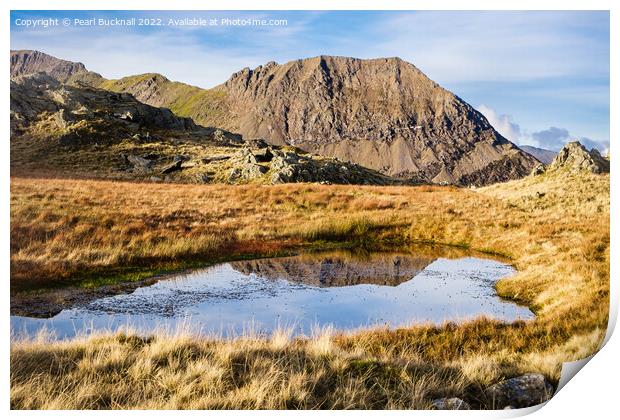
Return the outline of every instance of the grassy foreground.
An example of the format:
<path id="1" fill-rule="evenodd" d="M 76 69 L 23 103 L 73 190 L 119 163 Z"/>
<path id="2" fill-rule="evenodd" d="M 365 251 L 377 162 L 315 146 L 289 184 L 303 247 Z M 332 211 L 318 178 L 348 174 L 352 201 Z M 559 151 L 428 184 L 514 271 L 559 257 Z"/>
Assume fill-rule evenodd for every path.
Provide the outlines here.
<path id="1" fill-rule="evenodd" d="M 471 191 L 449 187 L 361 187 L 309 185 L 257 186 L 214 186 L 143 184 L 69 180 L 11 179 L 11 296 L 67 284 L 90 286 L 112 281 L 140 278 L 158 271 L 224 259 L 289 252 L 300 246 L 320 246 L 353 241 L 375 246 L 421 242 L 450 244 L 509 256 L 519 273 L 498 283 L 499 295 L 528 304 L 538 314 L 535 322 L 507 324 L 481 319 L 463 325 L 419 326 L 394 330 L 369 330 L 343 336 L 326 330 L 307 340 L 291 339 L 285 330 L 270 338 L 248 337 L 232 341 L 198 338 L 183 334 L 142 339 L 126 333 L 55 343 L 39 340 L 11 344 L 11 403 L 14 408 L 426 408 L 433 398 L 459 396 L 477 407 L 492 408 L 480 390 L 503 378 L 531 371 L 542 372 L 552 381 L 558 381 L 561 362 L 581 358 L 596 351 L 606 331 L 609 299 L 609 175 L 553 173 Z"/>

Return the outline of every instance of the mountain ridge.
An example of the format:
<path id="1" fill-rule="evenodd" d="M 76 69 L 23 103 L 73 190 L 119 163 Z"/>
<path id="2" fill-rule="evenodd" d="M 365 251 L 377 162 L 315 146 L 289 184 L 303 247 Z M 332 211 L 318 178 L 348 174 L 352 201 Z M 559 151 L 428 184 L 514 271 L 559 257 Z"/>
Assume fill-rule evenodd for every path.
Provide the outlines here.
<path id="1" fill-rule="evenodd" d="M 558 152 L 533 146 L 527 145 L 519 145 L 520 149 L 533 156 L 542 163 L 546 165 L 551 164 Z"/>
<path id="2" fill-rule="evenodd" d="M 245 68 L 232 74 L 227 81 L 211 89 L 204 89 L 168 79 L 154 72 L 108 81 L 92 71 L 73 72 L 67 79 L 68 84 L 86 84 L 110 91 L 131 93 L 137 100 L 152 106 L 169 108 L 177 115 L 191 118 L 200 125 L 220 128 L 241 134 L 245 139 L 262 138 L 274 145 L 290 145 L 309 152 L 353 162 L 388 175 L 415 180 L 419 182 L 480 185 L 522 177 L 528 174 L 538 161 L 501 136 L 480 113 L 456 95 L 438 85 L 412 64 L 398 58 L 357 59 L 348 57 L 319 56 L 280 64 L 269 62 L 254 69 Z"/>
<path id="3" fill-rule="evenodd" d="M 82 73 L 91 73 L 100 77 L 97 73 L 89 72 L 83 63 L 64 60 L 36 50 L 11 50 L 10 55 L 10 71 L 11 77 L 32 74 L 40 72 L 44 72 L 62 82 L 66 82 L 73 76 Z"/>

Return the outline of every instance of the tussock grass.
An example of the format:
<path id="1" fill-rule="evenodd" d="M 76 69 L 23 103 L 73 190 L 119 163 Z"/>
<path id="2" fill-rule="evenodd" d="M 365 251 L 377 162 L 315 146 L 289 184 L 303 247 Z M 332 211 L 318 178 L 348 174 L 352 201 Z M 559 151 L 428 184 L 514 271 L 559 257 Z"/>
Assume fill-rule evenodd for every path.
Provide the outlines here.
<path id="1" fill-rule="evenodd" d="M 601 337 L 601 331 L 594 331 L 590 335 L 573 337 L 568 346 L 537 355 L 518 356 L 507 350 L 481 348 L 477 353 L 465 352 L 453 359 L 441 357 L 427 359 L 412 340 L 393 340 L 385 343 L 381 351 L 365 348 L 375 339 L 374 334 L 388 331 L 370 330 L 342 336 L 329 328 L 315 331 L 310 338 L 291 338 L 289 330 L 276 331 L 270 338 L 250 334 L 230 340 L 219 338 L 200 338 L 184 333 L 159 333 L 146 338 L 127 332 L 78 338 L 68 342 L 54 342 L 44 338 L 13 342 L 11 353 L 11 407 L 23 409 L 299 409 L 427 409 L 433 399 L 447 395 L 461 397 L 477 408 L 495 408 L 483 396 L 486 387 L 506 377 L 529 371 L 540 371 L 557 379 L 556 363 L 570 352 L 570 357 L 584 357 Z M 473 324 L 491 322 L 478 319 Z"/>
<path id="2" fill-rule="evenodd" d="M 431 398 L 458 396 L 479 407 L 489 408 L 481 398 L 481 389 L 497 380 L 534 370 L 557 382 L 562 362 L 584 357 L 597 350 L 606 331 L 609 303 L 609 175 L 549 174 L 474 190 L 446 187 L 361 187 L 309 185 L 263 186 L 259 187 L 138 184 L 99 181 L 11 179 L 11 287 L 14 299 L 22 291 L 79 281 L 86 273 L 104 275 L 185 265 L 197 259 L 205 262 L 245 255 L 266 255 L 339 242 L 362 242 L 377 246 L 388 243 L 433 243 L 450 244 L 509 257 L 519 272 L 497 283 L 499 295 L 528 305 L 537 313 L 536 321 L 508 324 L 481 319 L 460 325 L 416 326 L 396 330 L 370 329 L 346 335 L 324 330 L 306 340 L 294 339 L 284 330 L 271 337 L 244 337 L 235 341 L 160 335 L 145 339 L 132 334 L 103 336 L 60 343 L 13 342 L 11 353 L 11 399 L 13 408 L 426 408 Z"/>

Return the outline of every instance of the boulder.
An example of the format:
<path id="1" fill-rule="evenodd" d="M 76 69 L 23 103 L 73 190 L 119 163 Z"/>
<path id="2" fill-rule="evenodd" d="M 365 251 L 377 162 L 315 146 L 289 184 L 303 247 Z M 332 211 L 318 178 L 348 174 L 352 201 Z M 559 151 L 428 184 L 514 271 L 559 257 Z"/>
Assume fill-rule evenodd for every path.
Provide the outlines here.
<path id="1" fill-rule="evenodd" d="M 226 132 L 221 129 L 216 129 L 212 135 L 213 140 L 218 143 L 224 145 L 237 145 L 243 143 L 241 136 L 234 134 Z"/>
<path id="2" fill-rule="evenodd" d="M 509 406 L 516 408 L 521 408 L 528 407 L 540 404 L 548 400 L 552 397 L 554 391 L 553 387 L 545 378 L 541 373 L 528 373 L 524 375 L 506 380 L 491 386 L 484 391 L 490 406 L 496 408 L 503 408 Z"/>
<path id="3" fill-rule="evenodd" d="M 230 170 L 228 178 L 228 182 L 232 183 L 233 182 L 237 180 L 241 177 L 241 171 L 240 169 L 235 167 Z"/>
<path id="4" fill-rule="evenodd" d="M 249 164 L 247 163 L 253 164 L 257 163 L 257 160 L 252 152 L 249 148 L 243 148 L 234 154 L 233 158 L 237 161 L 242 164 Z"/>
<path id="5" fill-rule="evenodd" d="M 180 170 L 183 162 L 183 160 L 179 160 L 175 159 L 172 163 L 165 166 L 161 171 L 162 174 L 167 174 L 176 171 Z"/>
<path id="6" fill-rule="evenodd" d="M 213 139 L 218 142 L 224 143 L 228 141 L 227 140 L 224 133 L 221 129 L 216 129 L 213 133 Z"/>
<path id="7" fill-rule="evenodd" d="M 202 158 L 201 161 L 202 163 L 207 164 L 213 162 L 221 161 L 230 159 L 231 156 L 227 155 L 221 155 L 219 156 L 210 156 Z"/>
<path id="8" fill-rule="evenodd" d="M 273 174 L 270 181 L 274 184 L 278 184 L 291 182 L 295 182 L 296 178 L 297 170 L 295 166 L 286 162 L 284 158 L 278 155 L 272 162 L 271 167 L 273 171 Z"/>
<path id="9" fill-rule="evenodd" d="M 454 397 L 452 398 L 444 398 L 436 399 L 431 402 L 431 408 L 437 410 L 469 410 L 471 409 L 470 405 L 466 402 L 459 398 Z"/>
<path id="10" fill-rule="evenodd" d="M 248 140 L 246 143 L 249 147 L 257 149 L 263 149 L 268 147 L 269 145 L 265 140 L 261 139 L 251 139 L 253 140 Z"/>
<path id="11" fill-rule="evenodd" d="M 545 167 L 542 163 L 537 165 L 532 169 L 532 171 L 530 175 L 533 176 L 541 175 L 541 174 L 545 173 Z"/>
<path id="12" fill-rule="evenodd" d="M 130 111 L 126 111 L 124 112 L 119 114 L 118 118 L 129 121 L 134 121 L 134 116 L 132 112 Z"/>
<path id="13" fill-rule="evenodd" d="M 141 170 L 146 170 L 150 169 L 153 163 L 151 160 L 138 156 L 129 154 L 131 155 L 125 155 L 125 159 L 131 164 L 133 165 L 134 169 Z"/>
<path id="14" fill-rule="evenodd" d="M 173 157 L 173 161 L 176 162 L 178 161 L 183 162 L 188 161 L 190 158 L 188 156 L 182 155 L 176 155 Z"/>
<path id="15" fill-rule="evenodd" d="M 241 177 L 247 180 L 251 180 L 259 177 L 266 173 L 269 170 L 263 166 L 256 164 L 246 164 L 242 169 L 241 173 Z"/>

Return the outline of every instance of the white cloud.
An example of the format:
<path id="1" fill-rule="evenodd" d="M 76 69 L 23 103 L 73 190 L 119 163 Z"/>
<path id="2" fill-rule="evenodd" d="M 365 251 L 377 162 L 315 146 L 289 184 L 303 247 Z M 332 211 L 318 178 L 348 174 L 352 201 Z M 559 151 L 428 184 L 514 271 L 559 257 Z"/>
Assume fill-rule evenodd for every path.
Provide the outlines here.
<path id="1" fill-rule="evenodd" d="M 492 126 L 503 136 L 507 139 L 515 143 L 520 144 L 521 136 L 521 130 L 519 125 L 513 122 L 511 115 L 505 114 L 499 114 L 493 109 L 482 104 L 477 108 L 487 119 Z"/>

